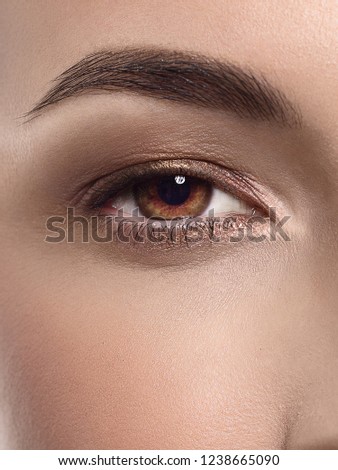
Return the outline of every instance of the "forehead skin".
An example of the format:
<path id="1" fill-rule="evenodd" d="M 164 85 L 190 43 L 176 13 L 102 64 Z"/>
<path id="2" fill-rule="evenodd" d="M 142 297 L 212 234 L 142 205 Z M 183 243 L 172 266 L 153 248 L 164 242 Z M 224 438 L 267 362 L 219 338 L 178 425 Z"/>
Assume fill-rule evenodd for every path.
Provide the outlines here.
<path id="1" fill-rule="evenodd" d="M 0 154 L 1 273 L 0 314 L 1 418 L 0 447 L 11 448 L 338 448 L 338 358 L 337 265 L 338 145 L 337 1 L 210 1 L 188 0 L 166 2 L 154 1 L 0 1 Z M 40 231 L 48 212 L 52 181 L 42 181 L 42 167 L 50 166 L 57 173 L 61 164 L 48 146 L 49 140 L 60 155 L 59 127 L 63 117 L 62 104 L 55 113 L 61 118 L 53 122 L 53 110 L 27 126 L 20 125 L 22 116 L 49 90 L 50 81 L 87 54 L 104 49 L 118 49 L 126 47 L 152 46 L 199 53 L 255 70 L 283 92 L 301 112 L 304 121 L 303 140 L 297 149 L 290 136 L 290 155 L 285 157 L 284 172 L 271 177 L 293 212 L 295 238 L 286 248 L 278 245 L 261 253 L 254 247 L 246 257 L 239 251 L 209 264 L 197 263 L 188 270 L 153 270 L 107 263 L 77 254 L 77 248 L 45 247 Z M 110 99 L 93 97 L 90 102 L 95 109 L 96 99 L 109 114 Z M 80 118 L 75 101 L 63 114 Z M 260 167 L 268 182 L 272 162 Z M 305 135 L 311 142 L 306 153 Z M 60 156 L 64 170 L 67 160 Z"/>

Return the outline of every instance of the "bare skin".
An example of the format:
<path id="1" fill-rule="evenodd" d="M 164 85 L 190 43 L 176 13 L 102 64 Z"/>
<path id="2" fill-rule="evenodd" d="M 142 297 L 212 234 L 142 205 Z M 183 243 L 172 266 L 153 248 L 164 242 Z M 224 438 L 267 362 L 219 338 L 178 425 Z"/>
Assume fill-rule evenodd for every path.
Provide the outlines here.
<path id="1" fill-rule="evenodd" d="M 0 1 L 0 150 L 1 278 L 0 305 L 0 447 L 7 449 L 102 449 L 231 448 L 235 449 L 338 448 L 338 316 L 337 307 L 338 111 L 336 1 L 207 1 L 191 0 L 164 2 L 154 1 Z M 154 250 L 93 243 L 45 243 L 47 217 L 65 213 L 77 188 L 126 166 L 165 158 L 182 159 L 189 154 L 193 160 L 222 164 L 251 174 L 263 189 L 267 205 L 277 207 L 281 216 L 291 216 L 286 226 L 290 240 L 207 245 L 189 249 Z M 128 92 L 83 93 L 50 106 L 28 123 L 22 118 L 49 90 L 53 79 L 87 55 L 102 50 L 118 51 L 127 47 L 187 52 L 231 63 L 262 76 L 284 95 L 301 116 L 302 124 L 292 128 L 235 114 Z"/>

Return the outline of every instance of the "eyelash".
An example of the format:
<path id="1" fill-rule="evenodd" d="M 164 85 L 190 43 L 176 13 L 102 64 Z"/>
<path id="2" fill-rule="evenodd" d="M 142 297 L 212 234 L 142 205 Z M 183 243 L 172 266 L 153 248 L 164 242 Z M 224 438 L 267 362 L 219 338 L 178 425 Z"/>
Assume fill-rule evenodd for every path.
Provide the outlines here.
<path id="1" fill-rule="evenodd" d="M 248 204 L 255 210 L 266 216 L 268 212 L 268 208 L 266 204 L 255 180 L 247 174 L 212 163 L 199 160 L 183 159 L 172 160 L 151 161 L 138 164 L 125 168 L 95 181 L 93 185 L 89 188 L 83 197 L 81 203 L 86 209 L 97 211 L 110 199 L 114 198 L 125 189 L 145 180 L 156 177 L 169 176 L 180 174 L 201 179 L 208 182 L 216 188 L 228 193 Z"/>

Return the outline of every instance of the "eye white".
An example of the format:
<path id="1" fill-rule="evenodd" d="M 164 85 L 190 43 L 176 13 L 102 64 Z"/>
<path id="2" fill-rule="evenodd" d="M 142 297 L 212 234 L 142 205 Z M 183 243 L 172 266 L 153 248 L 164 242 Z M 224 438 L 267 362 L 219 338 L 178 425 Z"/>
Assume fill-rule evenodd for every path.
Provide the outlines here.
<path id="1" fill-rule="evenodd" d="M 113 199 L 111 203 L 112 207 L 113 207 L 119 210 L 119 209 L 123 209 L 123 210 L 124 215 L 131 215 L 133 211 L 137 206 L 133 193 L 132 189 L 129 187 L 124 190 L 117 196 Z"/>
<path id="2" fill-rule="evenodd" d="M 240 214 L 249 214 L 251 209 L 247 204 L 229 193 L 213 187 L 210 201 L 208 206 L 205 210 L 200 216 L 224 216 L 231 213 Z"/>

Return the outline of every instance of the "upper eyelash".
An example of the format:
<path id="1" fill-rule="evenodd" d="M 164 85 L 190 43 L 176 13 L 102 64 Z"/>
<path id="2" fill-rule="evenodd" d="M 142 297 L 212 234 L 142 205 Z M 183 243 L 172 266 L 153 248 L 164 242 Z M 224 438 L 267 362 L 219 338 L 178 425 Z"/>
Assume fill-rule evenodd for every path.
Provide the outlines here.
<path id="1" fill-rule="evenodd" d="M 263 196 L 259 190 L 258 185 L 253 178 L 241 172 L 223 167 L 214 163 L 197 160 L 186 159 L 177 159 L 143 162 L 117 171 L 100 179 L 96 180 L 83 197 L 82 203 L 90 209 L 95 209 L 99 208 L 111 198 L 118 195 L 124 189 L 135 184 L 139 181 L 148 178 L 177 174 L 182 174 L 195 177 L 206 180 L 211 184 L 222 190 L 230 193 L 236 197 L 243 200 L 264 212 L 268 213 L 268 207 L 264 200 Z M 217 182 L 216 173 L 219 178 Z"/>

